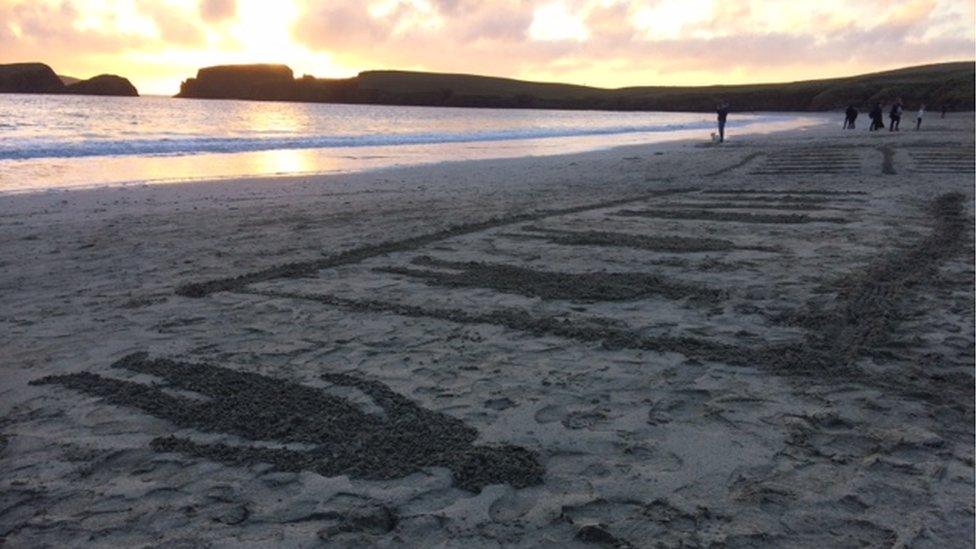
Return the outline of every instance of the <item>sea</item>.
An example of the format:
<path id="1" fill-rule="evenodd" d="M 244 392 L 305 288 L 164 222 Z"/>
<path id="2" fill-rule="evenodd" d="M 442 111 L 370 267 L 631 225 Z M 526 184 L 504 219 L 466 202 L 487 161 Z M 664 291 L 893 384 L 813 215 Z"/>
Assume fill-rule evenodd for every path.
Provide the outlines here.
<path id="1" fill-rule="evenodd" d="M 181 99 L 165 97 L 106 97 L 0 94 L 0 193 L 41 192 L 115 185 L 144 185 L 255 176 L 264 177 L 363 171 L 451 161 L 564 154 L 631 145 L 693 139 L 707 142 L 715 130 L 715 115 L 707 113 L 626 112 L 450 108 Z M 777 113 L 731 114 L 727 131 L 732 136 L 802 128 L 817 121 L 810 115 Z"/>

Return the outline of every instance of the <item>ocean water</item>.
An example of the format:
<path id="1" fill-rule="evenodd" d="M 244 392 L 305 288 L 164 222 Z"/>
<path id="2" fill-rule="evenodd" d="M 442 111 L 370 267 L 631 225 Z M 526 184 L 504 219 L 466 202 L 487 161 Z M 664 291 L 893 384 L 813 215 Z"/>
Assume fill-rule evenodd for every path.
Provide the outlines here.
<path id="1" fill-rule="evenodd" d="M 577 111 L 476 109 L 314 104 L 223 100 L 213 101 L 152 97 L 130 98 L 0 94 L 0 192 L 18 192 L 120 184 L 138 184 L 246 176 L 289 175 L 363 170 L 456 160 L 555 154 L 693 137 L 707 140 L 714 127 L 714 115 L 698 113 L 637 113 Z M 768 114 L 734 114 L 728 132 L 764 132 L 810 124 L 810 117 L 772 113 Z"/>

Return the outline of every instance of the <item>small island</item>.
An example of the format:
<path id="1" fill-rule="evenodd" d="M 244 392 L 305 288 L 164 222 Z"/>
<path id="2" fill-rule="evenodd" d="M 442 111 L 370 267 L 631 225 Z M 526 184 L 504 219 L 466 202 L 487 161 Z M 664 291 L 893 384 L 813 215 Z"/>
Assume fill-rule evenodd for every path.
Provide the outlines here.
<path id="1" fill-rule="evenodd" d="M 16 63 L 0 65 L 0 93 L 53 94 L 62 94 L 136 97 L 140 94 L 128 79 L 116 75 L 104 74 L 85 80 L 59 76 L 50 66 L 42 63 Z"/>

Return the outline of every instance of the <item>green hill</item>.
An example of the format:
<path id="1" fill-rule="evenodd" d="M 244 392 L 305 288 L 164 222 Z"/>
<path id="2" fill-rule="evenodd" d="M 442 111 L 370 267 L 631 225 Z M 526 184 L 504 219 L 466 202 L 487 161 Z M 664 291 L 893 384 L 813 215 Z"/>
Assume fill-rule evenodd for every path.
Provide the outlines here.
<path id="1" fill-rule="evenodd" d="M 634 87 L 610 89 L 564 84 L 533 82 L 475 75 L 395 71 L 366 71 L 351 79 L 318 79 L 308 76 L 292 79 L 290 69 L 281 65 L 252 65 L 213 67 L 201 70 L 197 77 L 184 82 L 178 97 L 220 98 L 403 105 L 522 108 L 688 111 L 709 111 L 721 100 L 729 101 L 736 111 L 762 110 L 801 111 L 833 110 L 851 104 L 865 106 L 878 102 L 889 102 L 900 96 L 908 106 L 925 102 L 932 110 L 945 105 L 953 110 L 973 110 L 975 102 L 976 62 L 958 62 L 919 66 L 851 77 L 769 84 L 695 87 Z"/>

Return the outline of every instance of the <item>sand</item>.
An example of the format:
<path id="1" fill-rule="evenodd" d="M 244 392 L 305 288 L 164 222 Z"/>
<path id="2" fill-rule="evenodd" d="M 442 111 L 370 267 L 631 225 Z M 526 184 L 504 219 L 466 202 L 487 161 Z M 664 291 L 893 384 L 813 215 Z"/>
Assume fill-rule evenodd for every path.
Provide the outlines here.
<path id="1" fill-rule="evenodd" d="M 972 115 L 953 115 L 918 132 L 843 132 L 832 124 L 789 134 L 734 136 L 721 146 L 687 142 L 551 157 L 452 163 L 345 175 L 196 183 L 0 196 L 0 545 L 7 547 L 81 546 L 380 547 L 971 547 L 974 542 L 974 148 Z"/>

